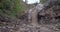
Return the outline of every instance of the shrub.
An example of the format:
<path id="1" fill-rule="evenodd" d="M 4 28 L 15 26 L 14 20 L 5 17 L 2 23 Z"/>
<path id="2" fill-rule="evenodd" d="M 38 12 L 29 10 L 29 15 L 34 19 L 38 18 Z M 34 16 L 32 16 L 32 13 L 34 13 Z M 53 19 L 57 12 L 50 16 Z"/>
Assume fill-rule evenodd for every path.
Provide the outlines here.
<path id="1" fill-rule="evenodd" d="M 0 12 L 1 10 L 0 14 L 8 15 L 11 16 L 15 16 L 18 12 L 22 12 L 23 9 L 24 11 L 24 5 L 23 7 L 20 3 L 20 0 L 0 0 Z"/>

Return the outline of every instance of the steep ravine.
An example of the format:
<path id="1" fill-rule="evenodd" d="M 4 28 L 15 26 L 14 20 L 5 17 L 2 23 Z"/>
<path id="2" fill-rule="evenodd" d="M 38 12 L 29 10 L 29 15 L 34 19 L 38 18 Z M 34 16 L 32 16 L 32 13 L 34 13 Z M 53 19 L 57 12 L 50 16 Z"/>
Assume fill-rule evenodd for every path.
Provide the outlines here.
<path id="1" fill-rule="evenodd" d="M 37 6 L 34 6 L 33 8 L 29 8 L 29 9 L 27 9 L 27 11 L 25 11 L 25 13 L 23 13 L 24 14 L 18 17 L 18 18 L 9 17 L 9 16 L 7 17 L 7 16 L 0 16 L 0 32 L 60 32 L 60 5 L 59 5 L 60 3 L 59 4 L 56 4 L 56 5 L 54 4 L 53 0 L 51 0 L 52 1 L 51 4 L 49 4 L 49 2 L 47 2 L 47 4 L 39 4 Z M 52 5 L 51 7 L 50 5 Z M 47 5 L 48 4 L 48 5 Z M 29 6 L 28 6 L 29 7 Z M 1 18 L 2 17 L 2 18 Z"/>
<path id="2" fill-rule="evenodd" d="M 60 13 L 58 13 L 58 15 L 55 15 L 55 13 L 57 13 L 57 12 L 54 12 L 55 11 L 54 9 L 57 9 L 59 11 L 57 7 L 59 6 L 54 6 L 46 10 L 45 10 L 46 7 L 44 9 L 43 4 L 39 4 L 36 7 L 30 9 L 27 11 L 28 13 L 22 16 L 24 16 L 22 20 L 20 23 L 21 24 L 19 28 L 19 30 L 17 30 L 16 32 L 60 32 L 59 26 L 60 27 L 60 25 L 59 22 L 60 20 L 59 20 L 59 16 L 58 15 L 60 15 Z M 39 15 L 37 16 L 37 15 Z M 53 12 L 54 12 L 54 13 Z M 36 14 L 37 13 L 37 14 Z M 36 18 L 35 17 L 36 17 Z M 21 19 L 21 18 L 20 18 Z M 23 20 L 24 19 L 24 20 Z M 38 20 L 39 20 L 39 21 Z"/>

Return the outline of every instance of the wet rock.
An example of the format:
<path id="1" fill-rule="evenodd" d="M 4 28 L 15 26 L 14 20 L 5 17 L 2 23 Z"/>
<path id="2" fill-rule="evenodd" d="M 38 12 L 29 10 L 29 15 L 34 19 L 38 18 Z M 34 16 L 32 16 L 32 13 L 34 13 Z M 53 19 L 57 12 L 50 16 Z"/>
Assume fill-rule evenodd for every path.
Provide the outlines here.
<path id="1" fill-rule="evenodd" d="M 9 29 L 7 28 L 0 28 L 0 32 L 9 32 Z"/>
<path id="2" fill-rule="evenodd" d="M 41 22 L 44 23 L 49 24 L 47 23 L 52 24 L 52 23 L 55 24 L 60 23 L 60 22 L 56 20 L 59 19 L 60 19 L 60 11 L 59 10 L 60 6 L 57 4 L 55 5 L 57 5 L 56 7 L 53 3 L 52 5 L 54 5 L 49 8 L 45 10 L 44 8 L 40 13 L 39 11 L 38 17 L 39 15 L 38 19 L 40 19 L 40 24 Z M 41 15 L 43 16 L 45 17 L 41 17 Z M 46 6 L 45 8 L 47 8 Z M 49 6 L 49 5 L 48 4 L 48 6 Z"/>

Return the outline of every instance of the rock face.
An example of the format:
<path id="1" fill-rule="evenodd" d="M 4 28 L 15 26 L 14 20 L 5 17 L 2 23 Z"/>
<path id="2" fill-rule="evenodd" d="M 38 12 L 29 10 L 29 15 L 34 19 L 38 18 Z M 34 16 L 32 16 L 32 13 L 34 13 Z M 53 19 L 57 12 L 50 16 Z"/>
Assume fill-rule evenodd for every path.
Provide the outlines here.
<path id="1" fill-rule="evenodd" d="M 55 23 L 53 24 L 59 23 L 60 19 L 59 21 L 60 17 L 60 9 L 59 11 L 60 7 L 60 4 L 59 6 L 60 3 L 58 3 L 56 2 L 59 0 L 51 0 L 47 1 L 44 5 L 45 8 L 40 12 L 39 13 L 40 17 L 38 17 L 40 20 L 40 24 L 41 22 L 44 23 L 50 23 L 48 24 L 53 23 Z M 42 16 L 44 17 L 41 17 Z M 43 21 L 43 19 L 44 19 L 44 20 Z"/>

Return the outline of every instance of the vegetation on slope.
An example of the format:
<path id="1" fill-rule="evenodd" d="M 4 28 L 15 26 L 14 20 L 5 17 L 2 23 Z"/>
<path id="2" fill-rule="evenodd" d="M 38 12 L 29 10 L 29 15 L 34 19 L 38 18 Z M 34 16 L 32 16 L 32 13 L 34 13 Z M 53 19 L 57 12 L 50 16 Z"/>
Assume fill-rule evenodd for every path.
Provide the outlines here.
<path id="1" fill-rule="evenodd" d="M 24 6 L 20 4 L 20 1 L 22 0 L 0 0 L 0 14 L 3 14 L 4 17 L 4 15 L 15 16 L 18 12 L 22 12 L 25 8 Z"/>
<path id="2" fill-rule="evenodd" d="M 45 0 L 41 0 L 41 3 L 45 3 L 47 1 Z"/>

